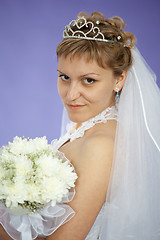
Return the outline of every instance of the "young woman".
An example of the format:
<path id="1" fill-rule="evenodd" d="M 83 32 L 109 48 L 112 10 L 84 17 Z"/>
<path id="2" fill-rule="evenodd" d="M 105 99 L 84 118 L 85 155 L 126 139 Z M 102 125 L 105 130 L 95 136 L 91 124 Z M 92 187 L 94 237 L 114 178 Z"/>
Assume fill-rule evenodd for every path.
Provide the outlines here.
<path id="1" fill-rule="evenodd" d="M 78 176 L 76 183 L 76 193 L 74 198 L 69 204 L 75 213 L 74 217 L 45 239 L 52 240 L 95 240 L 99 239 L 106 240 L 123 240 L 127 239 L 142 240 L 160 239 L 160 195 L 159 191 L 160 175 L 160 141 L 159 136 L 160 132 L 159 121 L 160 114 L 159 105 L 160 96 L 158 88 L 154 81 L 154 76 L 134 45 L 135 41 L 134 35 L 123 31 L 125 24 L 121 18 L 117 17 L 105 19 L 101 13 L 95 12 L 89 16 L 84 13 L 79 14 L 77 19 L 66 26 L 63 36 L 64 40 L 57 46 L 58 68 L 58 91 L 71 122 L 67 129 L 67 133 L 57 141 L 53 141 L 53 145 L 69 159 L 73 165 Z M 10 239 L 6 234 L 2 232 L 3 239 Z"/>

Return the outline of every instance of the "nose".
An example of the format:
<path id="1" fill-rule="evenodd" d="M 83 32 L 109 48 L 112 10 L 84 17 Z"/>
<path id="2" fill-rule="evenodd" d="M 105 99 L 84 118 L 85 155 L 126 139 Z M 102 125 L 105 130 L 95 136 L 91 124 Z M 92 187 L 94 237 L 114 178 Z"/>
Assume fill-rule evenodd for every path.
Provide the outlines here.
<path id="1" fill-rule="evenodd" d="M 67 97 L 68 101 L 73 101 L 77 99 L 78 97 L 79 99 L 80 93 L 80 88 L 78 83 L 72 82 L 71 82 L 68 87 L 67 92 Z"/>

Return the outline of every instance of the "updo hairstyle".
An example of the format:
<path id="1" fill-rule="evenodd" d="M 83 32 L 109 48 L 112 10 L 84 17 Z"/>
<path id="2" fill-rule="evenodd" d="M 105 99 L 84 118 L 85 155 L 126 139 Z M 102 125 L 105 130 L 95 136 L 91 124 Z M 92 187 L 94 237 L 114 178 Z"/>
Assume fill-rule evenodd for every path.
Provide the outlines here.
<path id="1" fill-rule="evenodd" d="M 119 42 L 120 43 L 114 43 L 99 41 L 83 39 L 73 38 L 66 38 L 58 45 L 57 50 L 57 57 L 63 56 L 66 57 L 70 54 L 71 59 L 76 55 L 81 56 L 85 56 L 88 61 L 96 60 L 98 65 L 103 68 L 108 68 L 108 67 L 112 69 L 115 76 L 121 76 L 122 72 L 129 69 L 132 65 L 132 61 L 131 48 L 134 47 L 135 42 L 135 38 L 133 34 L 128 32 L 124 32 L 123 30 L 126 25 L 123 20 L 123 19 L 119 17 L 105 18 L 101 12 L 95 12 L 91 13 L 91 16 L 83 12 L 78 14 L 78 18 L 83 16 L 89 21 L 93 22 L 94 26 L 97 26 L 103 34 L 106 39 Z M 84 25 L 80 30 L 84 32 L 84 33 L 88 32 L 88 28 Z M 74 32 L 79 29 L 75 26 L 70 26 Z M 90 32 L 87 36 L 92 37 L 94 32 Z"/>

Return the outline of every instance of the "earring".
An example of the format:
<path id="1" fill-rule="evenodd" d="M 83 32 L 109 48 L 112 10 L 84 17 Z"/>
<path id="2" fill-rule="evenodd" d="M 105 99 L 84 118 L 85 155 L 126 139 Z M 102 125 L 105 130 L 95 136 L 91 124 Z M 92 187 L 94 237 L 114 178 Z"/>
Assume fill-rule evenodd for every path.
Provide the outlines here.
<path id="1" fill-rule="evenodd" d="M 115 90 L 117 94 L 116 93 L 116 97 L 119 97 L 119 88 L 117 86 Z"/>

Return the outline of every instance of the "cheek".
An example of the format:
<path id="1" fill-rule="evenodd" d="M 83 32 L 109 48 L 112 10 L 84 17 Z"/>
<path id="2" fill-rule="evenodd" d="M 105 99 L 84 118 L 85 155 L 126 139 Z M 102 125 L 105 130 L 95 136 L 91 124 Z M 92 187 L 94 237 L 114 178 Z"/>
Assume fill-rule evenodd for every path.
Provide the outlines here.
<path id="1" fill-rule="evenodd" d="M 106 100 L 111 98 L 112 96 L 112 89 L 104 88 L 102 89 L 98 89 L 95 91 L 89 94 L 87 95 L 89 96 L 86 95 L 90 101 L 95 102 L 101 102 L 106 101 Z"/>
<path id="2" fill-rule="evenodd" d="M 61 98 L 63 98 L 65 95 L 65 90 L 64 85 L 63 87 L 59 80 L 58 79 L 57 84 L 57 86 L 58 92 Z"/>
<path id="3" fill-rule="evenodd" d="M 107 87 L 109 86 L 105 87 L 104 85 L 104 87 L 98 90 L 97 88 L 97 91 L 95 93 L 90 96 L 91 101 L 94 102 L 99 105 L 99 104 L 102 105 L 107 103 L 110 104 L 110 101 L 113 99 L 114 95 L 113 89 L 112 86 L 110 87 L 111 86 Z"/>

